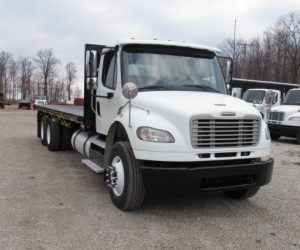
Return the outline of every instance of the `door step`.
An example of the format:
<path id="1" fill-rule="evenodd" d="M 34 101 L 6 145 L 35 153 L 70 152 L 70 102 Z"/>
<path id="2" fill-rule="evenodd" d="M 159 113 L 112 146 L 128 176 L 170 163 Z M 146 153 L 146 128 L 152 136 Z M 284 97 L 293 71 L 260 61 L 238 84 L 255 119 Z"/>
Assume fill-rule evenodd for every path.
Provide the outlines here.
<path id="1" fill-rule="evenodd" d="M 81 161 L 84 165 L 88 167 L 96 173 L 98 174 L 99 173 L 104 173 L 104 168 L 102 168 L 99 164 L 98 166 L 98 162 L 95 161 L 97 160 L 86 159 L 82 159 Z"/>

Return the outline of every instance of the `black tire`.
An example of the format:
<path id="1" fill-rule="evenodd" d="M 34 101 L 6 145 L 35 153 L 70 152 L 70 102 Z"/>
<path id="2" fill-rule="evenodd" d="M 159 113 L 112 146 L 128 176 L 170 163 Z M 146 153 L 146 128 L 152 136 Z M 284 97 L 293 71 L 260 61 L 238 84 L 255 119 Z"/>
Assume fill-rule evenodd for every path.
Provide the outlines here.
<path id="1" fill-rule="evenodd" d="M 60 139 L 61 141 L 60 132 L 60 126 L 59 122 L 53 119 L 48 119 L 46 134 L 48 149 L 51 151 L 59 151 L 61 147 L 61 146 Z"/>
<path id="2" fill-rule="evenodd" d="M 249 198 L 253 196 L 259 191 L 260 187 L 250 187 L 250 188 L 235 190 L 224 191 L 224 194 L 229 197 L 233 199 L 237 199 L 240 200 Z"/>
<path id="3" fill-rule="evenodd" d="M 74 131 L 70 128 L 65 127 L 63 126 L 59 126 L 62 128 L 60 129 L 61 135 L 61 150 L 65 151 L 72 150 L 73 148 L 71 144 L 71 140 L 73 132 Z"/>
<path id="4" fill-rule="evenodd" d="M 41 136 L 41 126 L 42 116 L 38 114 L 37 115 L 37 137 L 40 138 Z"/>
<path id="5" fill-rule="evenodd" d="M 109 166 L 113 166 L 112 165 L 113 160 L 119 157 L 123 163 L 124 175 L 124 187 L 122 192 L 120 195 L 116 195 L 113 188 L 110 188 L 110 195 L 113 202 L 119 209 L 124 210 L 131 210 L 139 208 L 142 204 L 144 199 L 145 193 L 145 189 L 142 178 L 140 170 L 140 163 L 136 160 L 132 149 L 129 142 L 117 142 L 112 146 L 111 151 L 109 157 Z"/>
<path id="6" fill-rule="evenodd" d="M 300 129 L 299 129 L 296 136 L 297 143 L 300 144 Z"/>
<path id="7" fill-rule="evenodd" d="M 273 140 L 277 140 L 282 136 L 278 134 L 270 133 L 271 139 Z"/>
<path id="8" fill-rule="evenodd" d="M 47 129 L 48 119 L 46 116 L 42 116 L 40 126 L 41 126 L 40 129 L 40 136 L 41 142 L 43 145 L 47 145 L 47 138 L 46 133 Z"/>

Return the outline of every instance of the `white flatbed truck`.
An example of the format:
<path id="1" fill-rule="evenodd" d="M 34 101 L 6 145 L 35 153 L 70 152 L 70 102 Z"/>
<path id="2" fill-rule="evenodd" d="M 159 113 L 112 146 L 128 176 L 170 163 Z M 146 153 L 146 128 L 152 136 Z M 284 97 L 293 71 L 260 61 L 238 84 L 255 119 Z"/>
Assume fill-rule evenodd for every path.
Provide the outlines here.
<path id="1" fill-rule="evenodd" d="M 222 191 L 231 198 L 238 199 L 248 198 L 257 193 L 260 187 L 272 181 L 273 159 L 269 157 L 270 149 L 270 137 L 268 128 L 261 115 L 252 105 L 229 95 L 225 84 L 230 78 L 230 64 L 228 60 L 224 78 L 222 73 L 216 49 L 200 45 L 167 41 L 130 39 L 121 41 L 112 46 L 92 45 L 85 45 L 85 62 L 84 107 L 54 106 L 37 106 L 37 131 L 42 143 L 52 151 L 67 149 L 71 143 L 74 149 L 84 155 L 83 163 L 98 173 L 103 173 L 113 202 L 119 208 L 123 210 L 136 209 L 140 207 L 147 192 L 153 188 L 163 191 L 165 187 L 176 190 L 199 191 Z"/>
<path id="2" fill-rule="evenodd" d="M 268 124 L 270 131 L 272 140 L 278 140 L 282 136 L 290 137 L 296 139 L 298 144 L 300 144 L 300 88 L 296 88 L 294 89 L 290 89 L 284 99 L 281 105 L 276 107 L 272 108 L 269 116 Z"/>
<path id="3" fill-rule="evenodd" d="M 247 102 L 252 103 L 254 107 L 258 109 L 258 110 L 262 115 L 264 119 L 267 123 L 268 118 L 271 108 L 274 107 L 279 106 L 281 103 L 282 98 L 281 97 L 281 92 L 280 90 L 272 89 L 252 88 L 254 89 L 248 89 L 244 94 L 242 99 Z M 272 98 L 271 103 L 268 103 L 270 97 Z M 272 95 L 274 96 L 269 96 Z"/>

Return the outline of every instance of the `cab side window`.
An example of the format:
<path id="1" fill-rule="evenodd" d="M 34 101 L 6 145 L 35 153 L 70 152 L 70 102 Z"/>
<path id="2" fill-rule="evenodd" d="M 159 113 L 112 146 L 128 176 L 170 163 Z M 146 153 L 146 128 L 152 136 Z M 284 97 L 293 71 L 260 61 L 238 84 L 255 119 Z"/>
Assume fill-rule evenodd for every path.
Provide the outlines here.
<path id="1" fill-rule="evenodd" d="M 105 55 L 103 63 L 103 67 L 102 82 L 104 86 L 111 89 L 115 89 L 116 87 L 116 71 L 117 73 L 116 66 L 116 54 L 113 52 L 105 54 Z"/>

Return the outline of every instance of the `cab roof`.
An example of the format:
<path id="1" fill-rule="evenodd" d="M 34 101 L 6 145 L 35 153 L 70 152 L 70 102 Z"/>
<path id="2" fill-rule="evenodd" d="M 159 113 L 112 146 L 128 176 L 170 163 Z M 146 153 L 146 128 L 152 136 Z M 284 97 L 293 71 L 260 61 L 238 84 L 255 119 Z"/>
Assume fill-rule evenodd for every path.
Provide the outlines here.
<path id="1" fill-rule="evenodd" d="M 212 52 L 216 54 L 220 54 L 221 52 L 222 51 L 216 48 L 203 45 L 195 44 L 196 43 L 179 42 L 173 41 L 167 40 L 169 41 L 161 40 L 155 40 L 157 39 L 152 40 L 132 39 L 123 39 L 118 41 L 117 42 L 115 45 L 119 45 L 121 46 L 133 44 L 149 45 L 153 45 L 172 46 L 181 47 L 185 48 L 189 48 L 205 50 Z"/>

